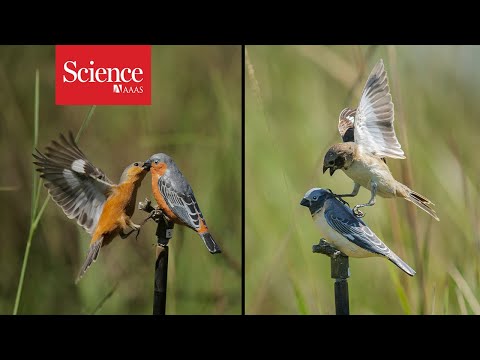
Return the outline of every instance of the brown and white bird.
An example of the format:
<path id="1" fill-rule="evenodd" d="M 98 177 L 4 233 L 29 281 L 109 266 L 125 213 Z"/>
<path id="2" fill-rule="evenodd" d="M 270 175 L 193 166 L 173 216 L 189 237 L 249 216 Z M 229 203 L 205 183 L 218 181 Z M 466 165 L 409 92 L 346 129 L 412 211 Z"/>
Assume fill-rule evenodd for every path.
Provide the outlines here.
<path id="1" fill-rule="evenodd" d="M 333 145 L 327 152 L 324 158 L 323 173 L 328 169 L 331 177 L 337 169 L 342 169 L 354 182 L 354 187 L 351 194 L 335 195 L 340 198 L 356 196 L 361 186 L 371 191 L 371 197 L 367 204 L 357 204 L 353 209 L 356 216 L 363 216 L 362 212 L 357 209 L 361 207 L 374 205 L 376 195 L 386 198 L 401 197 L 413 203 L 429 214 L 439 222 L 439 219 L 432 207 L 433 203 L 423 195 L 421 195 L 394 179 L 386 163 L 385 157 L 400 159 L 404 159 L 405 155 L 396 136 L 393 124 L 394 120 L 394 106 L 389 88 L 387 76 L 382 59 L 380 60 L 373 69 L 365 85 L 358 108 L 354 109 L 346 108 L 340 113 L 338 129 L 344 142 Z"/>

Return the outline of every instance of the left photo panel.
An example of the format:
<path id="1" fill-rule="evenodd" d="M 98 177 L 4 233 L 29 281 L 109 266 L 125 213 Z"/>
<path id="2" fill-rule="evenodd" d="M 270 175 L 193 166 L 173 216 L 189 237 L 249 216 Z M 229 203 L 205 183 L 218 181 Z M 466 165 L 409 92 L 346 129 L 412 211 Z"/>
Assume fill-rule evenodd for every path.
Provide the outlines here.
<path id="1" fill-rule="evenodd" d="M 180 314 L 209 315 L 242 313 L 242 80 L 242 46 L 53 45 L 49 46 L 0 46 L 0 160 L 6 169 L 0 173 L 1 230 L 0 273 L 0 314 L 96 314 L 169 315 Z"/>

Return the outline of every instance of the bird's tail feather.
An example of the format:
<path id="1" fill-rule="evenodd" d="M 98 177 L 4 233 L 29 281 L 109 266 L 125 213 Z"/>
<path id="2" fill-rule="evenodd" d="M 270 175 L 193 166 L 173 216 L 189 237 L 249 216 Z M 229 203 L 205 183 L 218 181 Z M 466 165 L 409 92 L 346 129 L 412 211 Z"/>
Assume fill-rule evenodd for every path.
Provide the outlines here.
<path id="1" fill-rule="evenodd" d="M 78 283 L 93 262 L 95 262 L 97 258 L 103 242 L 103 237 L 96 241 L 90 246 L 86 259 L 83 264 L 82 268 L 80 270 L 75 283 Z"/>
<path id="2" fill-rule="evenodd" d="M 387 257 L 392 262 L 406 273 L 411 276 L 413 276 L 417 273 L 414 270 L 399 257 L 394 253 L 392 252 L 391 251 Z"/>
<path id="3" fill-rule="evenodd" d="M 217 243 L 214 240 L 210 233 L 207 232 L 199 234 L 203 240 L 206 246 L 210 253 L 214 254 L 217 253 L 221 253 L 221 250 Z"/>
<path id="4" fill-rule="evenodd" d="M 433 217 L 435 220 L 440 221 L 435 211 L 430 205 L 434 205 L 429 199 L 422 195 L 408 188 L 407 186 L 403 185 L 404 186 L 403 191 L 403 195 L 405 199 L 413 203 Z"/>

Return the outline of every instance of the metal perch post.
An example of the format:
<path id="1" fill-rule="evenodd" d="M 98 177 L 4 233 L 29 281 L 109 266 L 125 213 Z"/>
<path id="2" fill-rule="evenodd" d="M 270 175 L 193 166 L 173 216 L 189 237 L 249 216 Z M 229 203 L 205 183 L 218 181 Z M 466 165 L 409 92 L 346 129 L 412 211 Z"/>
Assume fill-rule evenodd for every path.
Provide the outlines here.
<path id="1" fill-rule="evenodd" d="M 320 253 L 329 256 L 331 259 L 331 276 L 335 281 L 334 285 L 335 303 L 336 315 L 349 315 L 349 308 L 348 285 L 347 279 L 350 275 L 349 264 L 348 257 L 323 239 L 321 239 L 318 245 L 313 245 L 312 250 L 315 253 Z"/>
<path id="2" fill-rule="evenodd" d="M 139 209 L 150 213 L 150 216 L 146 218 L 142 224 L 151 218 L 158 224 L 156 232 L 157 243 L 156 250 L 155 275 L 154 286 L 153 315 L 165 315 L 166 308 L 166 304 L 168 269 L 168 259 L 169 251 L 168 244 L 173 232 L 174 223 L 168 220 L 161 211 L 152 207 L 150 200 L 146 199 L 143 203 L 139 202 Z"/>

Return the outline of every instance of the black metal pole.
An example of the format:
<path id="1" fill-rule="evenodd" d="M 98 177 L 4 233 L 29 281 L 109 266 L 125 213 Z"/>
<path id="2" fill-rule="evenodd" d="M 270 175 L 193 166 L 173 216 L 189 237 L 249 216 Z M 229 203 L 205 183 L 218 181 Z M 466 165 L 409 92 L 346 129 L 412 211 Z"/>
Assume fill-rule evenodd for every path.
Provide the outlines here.
<path id="1" fill-rule="evenodd" d="M 157 241 L 156 254 L 155 271 L 154 288 L 153 311 L 153 315 L 165 315 L 166 309 L 167 282 L 168 276 L 168 260 L 169 250 L 168 243 L 172 234 L 173 224 L 162 217 L 159 219 L 156 233 Z"/>
<path id="2" fill-rule="evenodd" d="M 167 284 L 168 276 L 168 260 L 169 250 L 168 243 L 172 236 L 174 225 L 174 223 L 168 220 L 158 208 L 156 209 L 151 206 L 151 201 L 146 198 L 145 202 L 139 202 L 139 209 L 150 213 L 150 216 L 143 221 L 142 225 L 151 218 L 157 223 L 156 237 L 157 239 L 154 284 L 153 309 L 153 315 L 165 315 L 166 311 Z"/>
<path id="3" fill-rule="evenodd" d="M 321 239 L 319 244 L 313 245 L 312 250 L 315 253 L 321 253 L 330 257 L 331 261 L 331 277 L 335 280 L 334 287 L 335 305 L 336 315 L 349 315 L 349 305 L 348 284 L 347 280 L 350 275 L 349 261 L 347 256 L 339 251 L 323 239 Z"/>
<path id="4" fill-rule="evenodd" d="M 348 284 L 347 280 L 349 276 L 349 261 L 348 257 L 341 254 L 335 257 L 333 255 L 331 258 L 331 277 L 336 280 L 334 284 L 335 302 L 336 315 L 349 315 L 349 303 Z"/>

